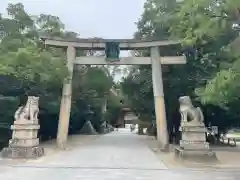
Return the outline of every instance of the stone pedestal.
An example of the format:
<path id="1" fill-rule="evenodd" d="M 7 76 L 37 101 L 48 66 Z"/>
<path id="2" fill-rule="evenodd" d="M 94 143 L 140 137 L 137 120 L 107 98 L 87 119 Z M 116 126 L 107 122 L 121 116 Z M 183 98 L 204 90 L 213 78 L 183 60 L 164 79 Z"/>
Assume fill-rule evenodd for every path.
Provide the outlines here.
<path id="1" fill-rule="evenodd" d="M 9 142 L 9 147 L 3 149 L 2 152 L 2 157 L 7 158 L 36 158 L 40 157 L 44 155 L 44 149 L 41 147 L 39 147 L 38 131 L 40 127 L 40 126 L 37 121 L 25 120 L 17 120 L 13 122 L 15 123 L 11 126 L 12 132 L 12 138 Z"/>
<path id="2" fill-rule="evenodd" d="M 182 133 L 182 138 L 180 141 L 180 147 L 176 148 L 175 151 L 175 156 L 179 158 L 190 160 L 199 161 L 210 161 L 217 160 L 215 152 L 212 152 L 210 148 L 209 149 L 209 144 L 206 140 L 205 131 L 206 133 L 206 128 L 204 124 L 203 123 L 189 122 L 185 122 L 181 124 L 180 130 Z"/>

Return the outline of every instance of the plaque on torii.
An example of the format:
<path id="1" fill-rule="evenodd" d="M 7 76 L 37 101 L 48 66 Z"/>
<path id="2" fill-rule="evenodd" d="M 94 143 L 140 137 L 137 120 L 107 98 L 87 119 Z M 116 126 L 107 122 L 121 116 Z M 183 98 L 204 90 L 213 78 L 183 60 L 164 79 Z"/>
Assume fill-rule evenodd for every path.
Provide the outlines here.
<path id="1" fill-rule="evenodd" d="M 74 65 L 103 65 L 107 64 L 112 65 L 152 65 L 152 72 L 153 92 L 155 101 L 155 109 L 157 129 L 157 139 L 164 149 L 168 144 L 168 138 L 165 108 L 163 86 L 162 74 L 162 70 L 161 65 L 164 64 L 168 65 L 175 64 L 186 64 L 186 56 L 168 56 L 160 57 L 159 47 L 166 46 L 176 45 L 181 43 L 179 41 L 163 40 L 165 41 L 153 40 L 147 40 L 125 39 L 82 39 L 78 38 L 72 39 L 65 39 L 57 37 L 42 37 L 46 45 L 61 47 L 67 47 L 67 65 L 69 72 L 73 72 Z M 69 119 L 70 115 L 72 86 L 72 81 L 66 81 L 63 87 L 62 99 L 61 103 L 60 116 L 58 130 L 57 142 L 59 147 L 63 147 L 66 143 L 68 131 Z M 143 50 L 145 49 L 150 49 L 150 57 L 119 57 L 120 50 Z M 76 57 L 76 49 L 87 50 L 98 50 L 105 51 L 105 57 L 101 57 L 87 56 Z M 72 79 L 72 74 L 71 75 L 70 79 Z"/>
<path id="2" fill-rule="evenodd" d="M 121 43 L 117 42 L 106 42 L 105 47 L 105 53 L 106 61 L 114 62 L 119 61 L 120 61 L 120 49 L 119 44 Z"/>

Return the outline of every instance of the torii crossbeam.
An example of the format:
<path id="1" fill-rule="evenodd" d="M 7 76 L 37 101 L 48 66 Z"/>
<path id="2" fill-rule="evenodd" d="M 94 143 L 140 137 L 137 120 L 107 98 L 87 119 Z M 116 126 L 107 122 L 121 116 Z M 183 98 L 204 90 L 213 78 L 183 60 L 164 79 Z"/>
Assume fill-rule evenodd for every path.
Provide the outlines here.
<path id="1" fill-rule="evenodd" d="M 63 86 L 62 98 L 61 103 L 59 119 L 58 133 L 57 138 L 57 143 L 58 147 L 63 148 L 65 147 L 67 139 L 71 105 L 72 83 L 72 76 L 73 68 L 75 64 L 81 65 L 85 64 L 102 65 L 106 64 L 115 65 L 132 65 L 141 64 L 145 65 L 150 64 L 152 65 L 152 72 L 153 90 L 155 102 L 155 109 L 157 129 L 157 138 L 163 149 L 168 146 L 168 137 L 166 117 L 163 88 L 162 69 L 161 64 L 186 64 L 186 60 L 185 56 L 174 56 L 160 57 L 159 47 L 165 46 L 176 45 L 181 43 L 178 41 L 165 41 L 147 40 L 123 39 L 78 39 L 80 38 L 66 40 L 58 37 L 42 37 L 46 45 L 61 47 L 67 48 L 67 66 L 70 73 L 70 81 L 66 81 Z M 106 57 L 76 57 L 76 49 L 89 50 L 105 50 L 107 42 L 117 43 L 120 50 L 140 50 L 148 48 L 152 49 L 150 57 L 132 57 L 120 58 L 120 57 L 113 61 L 109 61 Z"/>

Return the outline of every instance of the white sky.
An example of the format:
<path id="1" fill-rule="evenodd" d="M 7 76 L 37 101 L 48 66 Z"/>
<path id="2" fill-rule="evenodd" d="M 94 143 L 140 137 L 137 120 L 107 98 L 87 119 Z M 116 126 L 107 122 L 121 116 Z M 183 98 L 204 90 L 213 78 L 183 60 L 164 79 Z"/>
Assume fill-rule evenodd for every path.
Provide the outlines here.
<path id="1" fill-rule="evenodd" d="M 135 23 L 140 17 L 142 13 L 145 0 L 0 0 L 0 12 L 4 12 L 6 8 L 8 3 L 16 3 L 20 2 L 24 4 L 26 11 L 33 15 L 36 15 L 42 13 L 54 15 L 60 17 L 60 18 L 66 26 L 66 29 L 69 30 L 74 31 L 79 33 L 81 37 L 91 37 L 114 38 L 131 38 L 136 29 Z"/>
<path id="2" fill-rule="evenodd" d="M 76 32 L 80 34 L 80 37 L 85 38 L 91 37 L 112 38 L 112 39 L 117 38 L 132 38 L 134 33 L 137 29 L 135 24 L 141 16 L 143 11 L 143 7 L 145 0 L 0 0 L 0 12 L 4 13 L 8 3 L 16 3 L 20 2 L 24 4 L 26 11 L 32 15 L 37 15 L 42 13 L 54 15 L 59 17 L 66 26 L 67 30 Z M 127 56 L 127 52 L 122 52 L 120 56 Z"/>

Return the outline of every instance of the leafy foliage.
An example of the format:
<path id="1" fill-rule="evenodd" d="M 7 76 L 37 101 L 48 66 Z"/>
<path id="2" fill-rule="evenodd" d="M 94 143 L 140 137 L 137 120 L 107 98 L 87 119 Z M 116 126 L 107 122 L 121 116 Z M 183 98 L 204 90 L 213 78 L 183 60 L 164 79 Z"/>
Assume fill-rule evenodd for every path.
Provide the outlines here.
<path id="1" fill-rule="evenodd" d="M 33 95 L 40 96 L 40 126 L 41 124 L 40 135 L 42 140 L 56 137 L 57 130 L 63 80 L 67 77 L 68 73 L 66 66 L 66 53 L 64 49 L 44 46 L 40 38 L 41 35 L 54 36 L 59 36 L 65 38 L 76 38 L 78 33 L 65 30 L 65 26 L 58 17 L 52 15 L 42 14 L 35 16 L 31 16 L 25 11 L 23 3 L 9 4 L 7 8 L 8 17 L 0 16 L 0 84 L 0 97 L 13 97 L 15 101 L 3 99 L 0 99 L 0 104 L 5 104 L 4 107 L 8 108 L 7 112 L 3 109 L 0 113 L 4 115 L 0 122 L 12 124 L 14 112 L 19 104 L 24 104 L 28 95 Z M 103 100 L 107 99 L 111 100 L 116 97 L 110 96 L 109 91 L 114 84 L 112 77 L 110 76 L 109 69 L 104 67 L 90 67 L 89 65 L 84 73 L 78 68 L 74 68 L 73 91 L 70 124 L 70 133 L 78 132 L 81 128 L 86 120 L 85 115 L 88 105 L 91 105 L 91 109 L 94 113 L 94 117 L 92 121 L 93 126 L 98 130 L 103 117 L 101 109 Z M 77 53 L 82 55 L 86 52 L 81 52 L 77 50 Z M 117 102 L 114 107 L 120 107 Z"/>
<path id="2" fill-rule="evenodd" d="M 215 125 L 224 124 L 225 128 L 233 124 L 237 124 L 235 120 L 240 114 L 239 110 L 235 107 L 240 104 L 238 91 L 240 82 L 239 75 L 239 48 L 240 12 L 240 3 L 233 0 L 184 0 L 180 1 L 174 0 L 147 0 L 144 7 L 144 11 L 140 19 L 137 23 L 138 29 L 135 34 L 135 38 L 140 39 L 146 39 L 150 38 L 161 39 L 178 39 L 182 41 L 182 48 L 173 46 L 169 48 L 165 47 L 160 50 L 163 56 L 185 54 L 187 58 L 187 64 L 183 66 L 179 65 L 173 66 L 163 66 L 164 87 L 166 108 L 167 110 L 168 128 L 171 134 L 172 125 L 178 129 L 179 121 L 180 117 L 178 111 L 178 97 L 182 95 L 189 95 L 193 98 L 195 103 L 199 104 L 200 101 L 204 110 L 206 122 L 213 121 Z M 143 101 L 142 91 L 147 92 L 151 87 L 145 82 L 151 82 L 151 75 L 146 76 L 146 70 L 150 75 L 152 70 L 148 67 L 133 67 L 135 73 L 131 73 L 123 81 L 122 85 L 125 93 L 129 98 L 130 103 L 132 107 L 137 107 L 136 109 L 139 114 L 143 108 L 150 120 L 152 112 L 146 110 L 145 106 L 149 105 L 148 109 L 153 109 L 153 98 L 148 96 L 145 92 Z M 220 111 L 225 113 L 223 121 L 219 120 L 217 124 L 213 117 L 218 118 L 220 117 L 210 116 L 215 113 L 212 111 Z M 220 108 L 211 108 L 206 111 L 205 106 L 210 108 L 210 104 Z M 149 55 L 149 52 L 142 52 L 137 55 Z M 133 79 L 137 75 L 138 79 Z M 141 85 L 137 84 L 141 81 Z M 151 102 L 149 103 L 149 97 Z"/>

